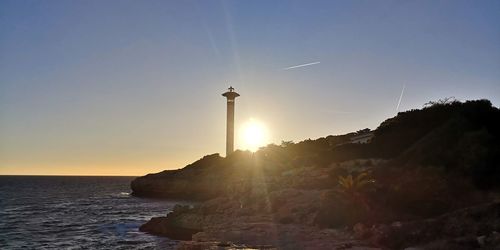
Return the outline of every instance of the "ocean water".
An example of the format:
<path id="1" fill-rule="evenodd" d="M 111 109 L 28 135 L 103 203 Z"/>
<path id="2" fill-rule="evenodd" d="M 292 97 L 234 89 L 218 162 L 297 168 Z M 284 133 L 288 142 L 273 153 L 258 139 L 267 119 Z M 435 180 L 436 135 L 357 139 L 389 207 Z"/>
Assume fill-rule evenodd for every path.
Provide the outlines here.
<path id="1" fill-rule="evenodd" d="M 129 185 L 133 177 L 72 177 L 50 176 L 0 176 L 0 249 L 173 249 L 178 242 L 164 237 L 158 237 L 137 231 L 139 226 L 152 217 L 166 215 L 179 202 L 138 198 L 129 195 L 130 191 Z"/>

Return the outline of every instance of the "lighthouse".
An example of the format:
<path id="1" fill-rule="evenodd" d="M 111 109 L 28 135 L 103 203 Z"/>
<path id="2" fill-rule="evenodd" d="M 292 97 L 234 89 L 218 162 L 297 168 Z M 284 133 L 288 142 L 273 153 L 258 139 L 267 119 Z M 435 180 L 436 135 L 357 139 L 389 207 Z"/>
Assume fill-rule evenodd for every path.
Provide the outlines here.
<path id="1" fill-rule="evenodd" d="M 233 87 L 231 85 L 226 92 L 221 95 L 227 98 L 227 114 L 226 135 L 226 157 L 231 154 L 234 150 L 234 118 L 235 98 L 241 95 L 235 92 Z"/>

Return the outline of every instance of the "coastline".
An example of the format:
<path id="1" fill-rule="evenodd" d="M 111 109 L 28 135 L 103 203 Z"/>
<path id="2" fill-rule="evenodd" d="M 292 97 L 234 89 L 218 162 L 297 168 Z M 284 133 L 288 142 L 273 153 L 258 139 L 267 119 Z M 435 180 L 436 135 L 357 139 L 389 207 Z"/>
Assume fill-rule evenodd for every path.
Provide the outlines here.
<path id="1" fill-rule="evenodd" d="M 154 218 L 140 227 L 141 231 L 172 237 L 179 233 L 184 241 L 179 245 L 187 249 L 213 244 L 286 249 L 401 249 L 412 247 L 427 249 L 472 249 L 481 247 L 491 249 L 500 248 L 500 193 L 498 164 L 499 160 L 498 131 L 500 110 L 484 99 L 464 102 L 437 103 L 419 110 L 406 111 L 386 120 L 374 131 L 370 131 L 372 139 L 358 143 L 351 141 L 368 131 L 364 130 L 347 134 L 305 140 L 297 143 L 284 142 L 280 145 L 271 144 L 255 152 L 236 151 L 224 158 L 217 154 L 208 155 L 179 170 L 169 170 L 136 178 L 130 185 L 135 195 L 168 198 L 181 197 L 202 202 L 192 207 L 178 206 L 165 217 Z"/>
<path id="2" fill-rule="evenodd" d="M 386 224 L 374 224 L 370 226 L 358 223 L 351 228 L 347 227 L 340 229 L 323 228 L 312 225 L 280 222 L 280 213 L 255 212 L 250 209 L 238 207 L 236 203 L 224 198 L 218 198 L 203 203 L 200 207 L 178 206 L 165 217 L 155 217 L 140 227 L 141 231 L 172 238 L 181 241 L 176 248 L 186 250 L 220 248 L 225 249 L 352 249 L 363 250 L 388 249 L 469 249 L 478 248 L 493 249 L 500 245 L 500 200 L 461 209 L 435 217 L 422 220 L 404 221 L 396 221 Z"/>

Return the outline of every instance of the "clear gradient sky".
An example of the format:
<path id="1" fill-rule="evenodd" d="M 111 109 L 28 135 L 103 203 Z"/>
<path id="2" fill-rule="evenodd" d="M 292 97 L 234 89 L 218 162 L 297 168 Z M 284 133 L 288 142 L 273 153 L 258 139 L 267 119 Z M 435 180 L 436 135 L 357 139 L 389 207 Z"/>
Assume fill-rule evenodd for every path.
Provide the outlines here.
<path id="1" fill-rule="evenodd" d="M 364 128 L 376 128 L 380 122 L 395 115 L 401 89 L 406 86 L 399 110 L 419 108 L 427 101 L 452 96 L 460 100 L 488 98 L 498 107 L 500 103 L 500 1 L 172 1 L 68 1 L 2 0 L 0 4 L 0 174 L 121 175 L 139 175 L 181 167 L 207 154 L 225 151 L 225 100 L 221 95 L 231 83 L 241 95 L 236 102 L 236 129 L 251 117 L 267 125 L 270 135 L 269 142 L 294 141 L 349 132 Z M 305 67 L 283 70 L 287 67 L 313 62 L 322 62 Z M 235 146 L 241 148 L 238 139 Z"/>

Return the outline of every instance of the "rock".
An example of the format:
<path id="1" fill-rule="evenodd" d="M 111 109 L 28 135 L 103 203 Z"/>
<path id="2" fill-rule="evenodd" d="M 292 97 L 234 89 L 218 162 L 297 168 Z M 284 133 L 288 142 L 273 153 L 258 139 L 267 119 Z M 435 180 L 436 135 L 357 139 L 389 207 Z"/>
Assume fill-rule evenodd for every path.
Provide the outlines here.
<path id="1" fill-rule="evenodd" d="M 478 243 L 480 247 L 483 247 L 485 244 L 486 236 L 484 235 L 480 236 L 479 236 L 476 238 Z"/>
<path id="2" fill-rule="evenodd" d="M 178 250 L 196 250 L 217 249 L 221 249 L 219 250 L 225 249 L 229 250 L 238 249 L 255 250 L 260 249 L 276 250 L 276 247 L 269 245 L 258 245 L 252 246 L 244 245 L 240 245 L 228 242 L 219 242 L 215 241 L 205 242 L 185 241 L 180 243 L 177 247 Z"/>
<path id="3" fill-rule="evenodd" d="M 182 243 L 181 241 L 177 247 L 178 250 L 197 250 L 216 249 L 222 249 L 218 246 L 219 242 L 205 242 L 187 241 L 183 241 Z"/>
<path id="4" fill-rule="evenodd" d="M 402 226 L 402 223 L 399 221 L 398 221 L 391 223 L 391 226 L 394 227 L 398 228 Z"/>
<path id="5" fill-rule="evenodd" d="M 390 225 L 379 225 L 375 226 L 371 229 L 372 233 L 370 239 L 373 244 L 397 249 L 424 244 L 423 247 L 433 249 L 462 249 L 479 248 L 482 242 L 486 245 L 494 245 L 495 243 L 489 244 L 489 237 L 476 237 L 476 235 L 484 235 L 485 233 L 495 231 L 500 229 L 500 201 L 462 209 L 430 219 L 400 223 L 394 223 Z"/>
<path id="6" fill-rule="evenodd" d="M 227 242 L 221 242 L 216 245 L 219 247 L 230 247 L 232 244 L 233 243 Z"/>
<path id="7" fill-rule="evenodd" d="M 278 209 L 278 210 L 275 217 L 278 222 L 285 224 L 289 224 L 294 222 L 294 216 L 289 207 L 282 207 Z"/>
<path id="8" fill-rule="evenodd" d="M 371 235 L 370 240 L 371 244 L 376 245 L 388 245 L 388 244 L 389 239 L 391 243 L 395 241 L 398 242 L 398 241 L 394 239 L 395 237 L 392 233 L 392 228 L 386 225 L 382 224 L 383 225 L 373 226 L 371 229 Z"/>
<path id="9" fill-rule="evenodd" d="M 183 205 L 177 204 L 173 207 L 172 212 L 175 213 L 183 213 L 188 211 L 192 208 L 191 207 L 190 205 Z"/>
<path id="10" fill-rule="evenodd" d="M 235 212 L 236 210 L 240 208 L 240 205 L 238 201 L 232 200 L 225 197 L 221 197 L 213 199 L 207 201 L 202 204 L 200 208 L 203 214 L 231 214 Z"/>
<path id="11" fill-rule="evenodd" d="M 174 210 L 165 217 L 155 218 L 142 226 L 140 230 L 181 240 L 189 240 L 180 244 L 179 249 L 236 249 L 240 248 L 253 249 L 370 249 L 368 244 L 361 240 L 353 239 L 351 235 L 334 229 L 321 229 L 307 222 L 312 221 L 315 205 L 320 197 L 320 191 L 308 190 L 283 190 L 269 193 L 271 202 L 280 202 L 278 207 L 274 212 L 270 209 L 259 210 L 255 207 L 240 207 L 238 202 L 228 198 L 223 197 L 207 201 L 197 207 L 193 208 L 186 206 L 176 206 Z M 293 219 L 292 223 L 283 223 L 283 218 Z"/>
<path id="12" fill-rule="evenodd" d="M 175 205 L 172 212 L 171 212 L 165 217 L 155 217 L 140 227 L 139 230 L 145 232 L 168 237 L 172 239 L 181 240 L 191 240 L 193 234 L 202 231 L 204 219 L 202 215 L 199 213 L 199 209 L 192 208 L 188 205 Z"/>
<path id="13" fill-rule="evenodd" d="M 147 232 L 152 234 L 164 236 L 176 240 L 192 240 L 192 235 L 200 231 L 199 229 L 195 229 L 182 227 L 177 225 L 170 220 L 166 217 L 154 217 L 149 221 L 141 226 L 139 229 L 142 232 Z"/>
<path id="14" fill-rule="evenodd" d="M 231 200 L 220 198 L 204 203 L 205 209 L 190 209 L 179 214 L 168 215 L 179 220 L 177 225 L 182 225 L 184 229 L 193 229 L 193 225 L 203 227 L 191 238 L 197 242 L 213 242 L 208 243 L 210 247 L 221 243 L 234 242 L 235 246 L 256 247 L 266 245 L 286 249 L 367 249 L 374 246 L 382 246 L 393 249 L 402 249 L 412 247 L 416 249 L 469 249 L 483 246 L 487 249 L 493 249 L 500 245 L 500 236 L 495 230 L 499 228 L 500 203 L 492 203 L 460 210 L 434 218 L 418 221 L 402 222 L 398 221 L 388 225 L 384 224 L 375 225 L 370 228 L 359 222 L 352 227 L 353 234 L 360 240 L 354 240 L 348 233 L 331 229 L 322 229 L 301 223 L 282 224 L 277 221 L 278 215 L 297 215 L 292 204 L 286 203 L 273 214 L 261 213 L 251 213 L 244 216 L 233 211 L 240 209 L 235 205 L 229 205 Z M 307 192 L 300 192 L 292 196 L 292 200 L 299 202 Z M 196 247 L 207 246 L 200 243 L 193 243 L 188 249 L 197 249 Z M 170 231 L 171 227 L 158 226 L 163 230 Z M 211 211 L 199 218 L 201 211 Z M 484 234 L 478 234 L 486 229 L 491 230 Z M 271 195 L 278 200 L 279 194 Z M 292 206 L 292 209 L 288 209 L 288 205 Z M 364 239 L 370 240 L 366 243 Z"/>
<path id="15" fill-rule="evenodd" d="M 492 233 L 488 235 L 485 239 L 485 243 L 484 247 L 486 248 L 493 249 L 500 249 L 500 233 L 493 231 Z"/>
<path id="16" fill-rule="evenodd" d="M 358 223 L 353 226 L 353 230 L 355 237 L 362 239 L 364 239 L 370 237 L 372 232 L 371 231 L 370 229 L 365 226 L 365 225 L 361 223 Z"/>

